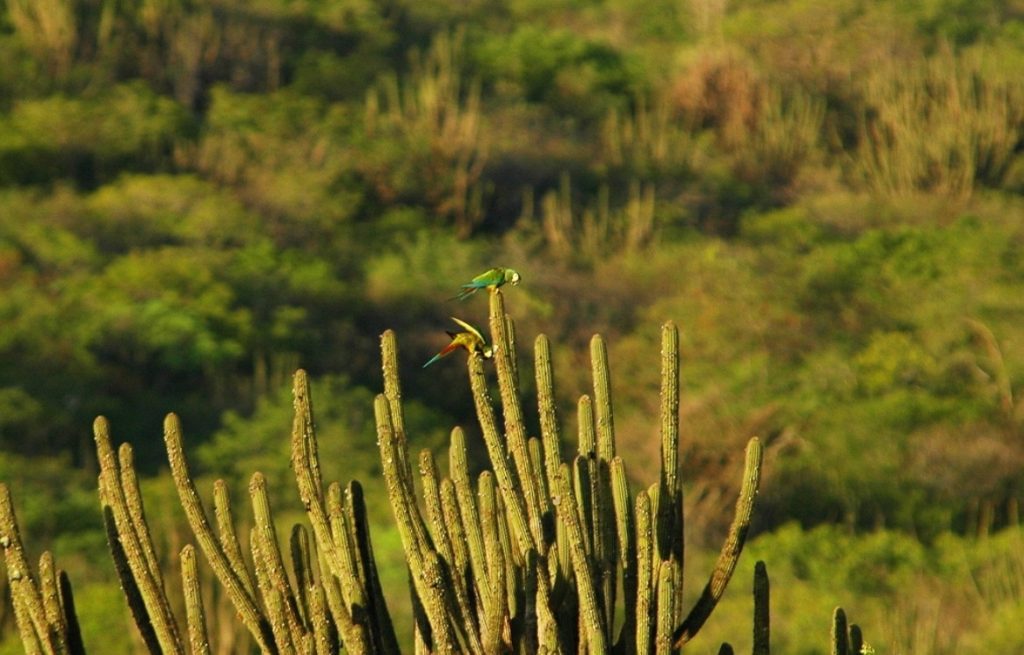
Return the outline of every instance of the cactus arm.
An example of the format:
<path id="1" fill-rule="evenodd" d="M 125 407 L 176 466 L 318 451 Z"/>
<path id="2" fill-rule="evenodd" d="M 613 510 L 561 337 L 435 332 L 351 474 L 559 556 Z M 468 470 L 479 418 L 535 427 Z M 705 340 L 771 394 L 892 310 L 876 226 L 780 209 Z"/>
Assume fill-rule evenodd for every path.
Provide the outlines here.
<path id="1" fill-rule="evenodd" d="M 263 540 L 256 528 L 249 533 L 250 549 L 253 560 L 257 587 L 263 600 L 267 619 L 271 629 L 276 647 L 280 655 L 296 655 L 296 649 L 293 642 L 285 602 L 279 589 L 275 587 L 268 570 L 269 555 L 263 552 L 264 545 Z"/>
<path id="2" fill-rule="evenodd" d="M 336 597 L 335 579 L 344 584 L 353 584 L 357 582 L 351 572 L 351 566 L 346 567 L 343 548 L 348 545 L 345 540 L 332 534 L 327 511 L 324 506 L 322 488 L 317 484 L 319 465 L 313 460 L 317 459 L 315 451 L 309 444 L 316 441 L 311 422 L 313 415 L 306 372 L 300 369 L 293 377 L 293 402 L 295 412 L 292 433 L 292 463 L 300 497 L 306 509 L 315 540 L 327 565 L 324 585 L 329 607 L 341 632 L 345 648 L 353 652 L 367 652 L 369 648 L 366 631 L 355 623 L 350 611 L 343 601 L 352 601 Z"/>
<path id="3" fill-rule="evenodd" d="M 332 572 L 324 552 L 320 551 L 319 556 L 321 575 L 321 586 L 323 590 L 329 612 L 339 632 L 339 638 L 347 652 L 363 654 L 372 652 L 369 647 L 369 642 L 364 625 L 355 623 L 345 603 L 337 578 Z"/>
<path id="4" fill-rule="evenodd" d="M 745 541 L 759 484 L 762 459 L 762 447 L 758 438 L 754 437 L 749 441 L 747 446 L 743 479 L 732 523 L 710 579 L 698 600 L 686 618 L 676 630 L 674 641 L 678 649 L 695 635 L 711 613 L 724 592 L 734 570 Z"/>
<path id="5" fill-rule="evenodd" d="M 337 634 L 330 622 L 330 615 L 326 604 L 325 589 L 313 580 L 308 580 L 306 590 L 306 594 L 314 640 L 314 647 L 313 652 L 317 655 L 329 655 L 339 652 L 340 646 L 336 638 Z"/>
<path id="6" fill-rule="evenodd" d="M 452 430 L 449 452 L 450 463 L 449 468 L 457 498 L 463 529 L 466 535 L 466 543 L 473 579 L 476 589 L 476 597 L 484 616 L 490 616 L 492 596 L 482 526 L 474 491 L 469 478 L 467 456 L 464 433 L 459 427 Z M 482 638 L 485 631 L 482 624 L 481 629 Z"/>
<path id="7" fill-rule="evenodd" d="M 590 458 L 596 458 L 596 433 L 594 423 L 593 404 L 590 396 L 585 394 L 580 396 L 577 403 L 577 440 L 578 444 L 577 448 L 579 456 Z"/>
<path id="8" fill-rule="evenodd" d="M 554 392 L 549 339 L 542 334 L 535 339 L 535 372 L 542 443 L 544 454 L 544 467 L 549 493 L 553 494 L 558 484 L 561 455 L 560 433 L 554 399 Z"/>
<path id="9" fill-rule="evenodd" d="M 223 585 L 243 622 L 253 635 L 259 647 L 265 651 L 276 652 L 272 631 L 260 612 L 253 597 L 249 595 L 237 572 L 233 570 L 223 548 L 213 533 L 187 466 L 183 451 L 180 424 L 177 415 L 168 414 L 164 423 L 164 439 L 171 471 L 180 500 L 191 528 L 214 573 Z"/>
<path id="10" fill-rule="evenodd" d="M 505 559 L 498 528 L 499 521 L 497 500 L 495 490 L 494 477 L 488 470 L 479 476 L 479 508 L 487 565 L 487 573 L 488 587 L 485 592 L 490 599 L 486 606 L 488 610 L 483 623 L 483 645 L 486 653 L 501 652 L 504 622 L 508 612 L 508 602 Z"/>
<path id="11" fill-rule="evenodd" d="M 205 614 L 199 580 L 194 546 L 188 544 L 181 549 L 180 556 L 181 574 L 191 655 L 210 655 L 210 648 L 207 631 Z"/>
<path id="12" fill-rule="evenodd" d="M 397 347 L 397 341 L 395 333 L 391 330 L 386 330 L 381 336 L 382 371 L 384 395 L 387 400 L 391 414 L 393 426 L 399 443 L 397 450 L 400 455 L 401 464 L 405 469 L 407 479 L 412 480 L 412 470 L 407 458 L 408 448 L 401 399 L 401 387 L 398 372 Z"/>
<path id="13" fill-rule="evenodd" d="M 165 653 L 184 653 L 183 647 L 178 634 L 175 620 L 165 593 L 156 576 L 152 572 L 142 543 L 149 541 L 148 529 L 140 512 L 141 500 L 137 505 L 128 501 L 129 492 L 125 490 L 125 478 L 120 469 L 122 463 L 131 467 L 130 450 L 122 449 L 122 454 L 127 456 L 118 461 L 111 445 L 108 422 L 101 417 L 94 422 L 94 434 L 101 471 L 102 498 L 111 508 L 117 535 L 123 547 L 123 551 L 159 643 Z M 130 482 L 135 477 L 129 474 L 127 478 Z M 140 536 L 137 526 L 144 530 Z"/>
<path id="14" fill-rule="evenodd" d="M 415 592 L 421 603 L 430 627 L 433 651 L 448 652 L 454 649 L 453 634 L 449 621 L 442 586 L 443 577 L 436 553 L 429 544 L 424 544 L 425 550 L 421 550 L 416 524 L 422 525 L 415 498 L 408 495 L 412 483 L 403 480 L 404 467 L 397 453 L 400 441 L 394 429 L 389 404 L 384 394 L 375 397 L 374 410 L 384 475 L 388 495 L 407 557 Z"/>
<path id="15" fill-rule="evenodd" d="M 67 627 L 68 655 L 84 655 L 85 651 L 77 615 L 71 582 L 66 572 L 59 569 L 57 574 L 58 592 L 61 608 L 64 615 L 64 622 Z"/>
<path id="16" fill-rule="evenodd" d="M 593 402 L 596 436 L 598 497 L 602 507 L 600 511 L 600 526 L 595 519 L 595 530 L 601 530 L 601 546 L 595 550 L 595 558 L 601 572 L 607 626 L 613 625 L 617 582 L 616 567 L 618 552 L 617 528 L 612 520 L 615 516 L 611 506 L 612 496 L 611 463 L 616 453 L 613 409 L 607 350 L 604 340 L 600 335 L 593 335 L 590 344 L 593 385 Z"/>
<path id="17" fill-rule="evenodd" d="M 158 560 L 146 519 L 141 493 L 133 463 L 133 451 L 131 445 L 127 442 L 121 444 L 118 449 L 121 483 L 131 519 L 138 537 L 146 563 L 153 578 L 159 588 L 164 589 L 164 583 Z"/>
<path id="18" fill-rule="evenodd" d="M 429 449 L 423 449 L 420 454 L 419 462 L 424 496 L 428 517 L 434 529 L 435 541 L 438 547 L 438 551 L 449 573 L 456 611 L 453 617 L 460 640 L 468 642 L 470 651 L 476 653 L 483 652 L 474 614 L 470 605 L 463 578 L 458 573 L 448 525 L 445 520 L 441 502 L 439 477 L 432 453 Z"/>
<path id="19" fill-rule="evenodd" d="M 511 319 L 505 314 L 503 296 L 500 290 L 495 290 L 490 296 L 490 322 L 496 366 L 508 445 L 518 476 L 518 481 L 521 486 L 534 547 L 544 556 L 549 547 L 544 538 L 540 495 L 528 450 L 527 439 L 520 398 L 513 336 L 515 331 L 510 329 Z M 519 553 L 525 558 L 526 548 Z"/>
<path id="20" fill-rule="evenodd" d="M 255 598 L 255 584 L 254 576 L 242 554 L 241 547 L 235 530 L 233 515 L 230 503 L 230 495 L 227 485 L 223 479 L 217 479 L 214 483 L 214 509 L 215 521 L 217 525 L 219 541 L 229 562 L 231 567 L 238 575 L 241 582 L 252 598 Z"/>
<path id="21" fill-rule="evenodd" d="M 373 623 L 372 638 L 376 652 L 385 655 L 396 655 L 400 652 L 392 620 L 387 608 L 373 552 L 364 496 L 362 485 L 357 481 L 352 480 L 346 490 L 344 511 L 350 540 L 355 548 L 355 553 L 366 587 L 366 594 Z"/>
<path id="22" fill-rule="evenodd" d="M 595 591 L 587 553 L 584 547 L 584 534 L 579 518 L 576 499 L 567 475 L 563 474 L 560 480 L 557 494 L 553 499 L 559 519 L 565 524 L 573 571 L 575 576 L 580 607 L 580 620 L 583 622 L 586 642 L 591 653 L 603 653 L 607 651 L 604 626 Z"/>
<path id="23" fill-rule="evenodd" d="M 327 494 L 327 508 L 332 539 L 330 546 L 339 562 L 340 570 L 338 580 L 346 606 L 353 614 L 353 621 L 362 624 L 366 623 L 366 617 L 359 614 L 367 605 L 365 583 L 365 578 L 351 538 L 340 485 L 335 482 L 329 486 Z"/>
<path id="24" fill-rule="evenodd" d="M 306 632 L 298 607 L 298 603 L 287 575 L 277 538 L 277 533 L 269 500 L 265 476 L 257 471 L 251 477 L 249 488 L 254 518 L 254 532 L 259 543 L 268 582 L 280 597 L 285 623 L 293 644 L 300 644 Z"/>
<path id="25" fill-rule="evenodd" d="M 673 651 L 672 634 L 675 612 L 673 605 L 675 601 L 675 590 L 674 569 L 670 561 L 665 561 L 660 564 L 657 586 L 657 615 L 655 623 L 655 654 L 660 655 L 670 655 Z"/>
<path id="26" fill-rule="evenodd" d="M 143 642 L 150 652 L 161 652 L 160 644 L 146 610 L 141 592 L 132 573 L 117 530 L 113 511 L 106 499 L 106 493 L 104 489 L 101 474 L 99 488 L 101 500 L 105 532 L 109 548 L 119 582 L 123 592 L 130 612 L 135 623 L 138 628 Z M 16 603 L 15 610 L 19 609 Z"/>
<path id="27" fill-rule="evenodd" d="M 609 379 L 609 370 L 606 345 L 601 335 L 593 335 L 590 345 L 593 382 L 593 396 L 595 412 L 597 437 L 597 450 L 600 457 L 608 462 L 615 456 L 615 447 L 614 424 L 612 408 L 612 397 Z"/>
<path id="28" fill-rule="evenodd" d="M 515 354 L 517 351 L 516 342 L 515 321 L 507 314 L 505 314 L 505 326 L 509 351 L 512 355 L 511 360 L 511 369 L 512 377 L 516 387 L 519 388 L 519 381 L 518 360 Z"/>
<path id="29" fill-rule="evenodd" d="M 64 620 L 64 614 L 61 607 L 58 592 L 57 582 L 53 556 L 49 551 L 44 551 L 40 557 L 39 566 L 39 580 L 40 594 L 48 629 L 54 636 L 57 642 L 58 649 L 67 652 L 68 648 L 66 643 L 67 627 Z"/>
<path id="30" fill-rule="evenodd" d="M 441 556 L 448 562 L 453 562 L 454 558 L 448 526 L 444 520 L 440 500 L 440 480 L 433 454 L 429 449 L 421 449 L 419 456 L 419 469 L 428 521 L 433 528 L 434 541 Z"/>
<path id="31" fill-rule="evenodd" d="M 502 551 L 502 556 L 505 567 L 505 586 L 507 597 L 507 605 L 509 617 L 520 617 L 521 595 L 521 580 L 518 574 L 522 572 L 526 562 L 517 558 L 517 552 L 513 549 L 509 533 L 507 516 L 500 496 L 497 496 L 497 502 L 499 519 L 497 524 L 499 541 Z M 530 558 L 530 553 L 536 551 L 526 550 L 526 558 Z"/>
<path id="32" fill-rule="evenodd" d="M 537 630 L 537 640 L 538 652 L 545 652 L 553 655 L 561 651 L 559 640 L 557 620 L 552 608 L 551 592 L 546 568 L 541 558 L 537 558 L 535 563 L 537 584 L 536 596 Z"/>
<path id="33" fill-rule="evenodd" d="M 550 502 L 550 490 L 544 468 L 544 460 L 543 445 L 540 439 L 532 436 L 528 441 L 528 450 L 536 480 L 539 496 L 542 526 L 544 535 L 544 540 L 548 545 L 549 549 L 555 540 L 553 511 Z"/>
<path id="34" fill-rule="evenodd" d="M 833 614 L 831 636 L 831 651 L 832 655 L 850 655 L 849 644 L 847 618 L 845 612 L 841 607 L 835 607 Z"/>
<path id="35" fill-rule="evenodd" d="M 386 330 L 380 337 L 384 394 L 387 401 L 391 418 L 391 425 L 395 434 L 397 462 L 402 473 L 399 477 L 405 487 L 404 492 L 407 498 L 415 500 L 415 492 L 413 486 L 413 473 L 408 457 L 408 449 L 407 436 L 404 421 L 404 414 L 401 402 L 401 387 L 398 375 L 397 340 L 393 330 Z M 415 519 L 412 526 L 419 549 L 424 553 L 434 548 L 428 534 L 425 523 L 419 513 L 418 505 L 412 504 Z"/>
<path id="36" fill-rule="evenodd" d="M 568 532 L 565 523 L 557 519 L 556 524 L 557 568 L 555 572 L 559 573 L 553 580 L 553 595 L 557 604 L 561 601 L 562 597 L 568 590 L 567 582 L 571 577 L 573 571 Z M 555 480 L 555 484 L 552 488 L 552 502 L 554 506 L 560 490 L 562 475 L 567 479 L 575 479 L 568 463 L 562 462 L 558 467 L 558 476 Z M 556 519 L 558 516 L 558 509 L 556 505 Z"/>
<path id="37" fill-rule="evenodd" d="M 581 528 L 583 538 L 581 545 L 588 558 L 588 570 L 590 567 L 590 559 L 593 553 L 593 532 L 591 523 L 593 501 L 593 490 L 591 484 L 591 473 L 588 459 L 582 456 L 577 456 L 573 461 L 573 490 L 576 503 L 576 511 L 577 519 Z"/>
<path id="38" fill-rule="evenodd" d="M 766 567 L 764 561 L 756 561 L 754 571 L 753 593 L 754 601 L 753 630 L 753 644 L 752 655 L 770 655 L 770 587 Z"/>
<path id="39" fill-rule="evenodd" d="M 610 473 L 617 545 L 617 564 L 622 576 L 622 581 L 625 615 L 619 638 L 616 643 L 616 651 L 626 649 L 626 644 L 634 643 L 636 615 L 630 609 L 627 603 L 636 598 L 637 584 L 637 566 L 636 543 L 634 537 L 634 516 L 629 485 L 623 462 L 620 456 L 616 456 L 611 460 Z"/>
<path id="40" fill-rule="evenodd" d="M 435 550 L 429 550 L 423 557 L 421 586 L 425 593 L 424 604 L 432 630 L 433 647 L 432 652 L 443 655 L 459 652 L 467 652 L 467 643 L 463 635 L 453 625 L 453 621 L 449 620 L 454 602 L 448 594 L 451 587 L 451 581 L 445 574 L 445 568 L 440 556 Z"/>
<path id="41" fill-rule="evenodd" d="M 855 624 L 850 624 L 849 629 L 849 651 L 851 655 L 862 655 L 864 648 L 864 642 L 861 628 Z"/>
<path id="42" fill-rule="evenodd" d="M 447 525 L 451 539 L 453 561 L 452 565 L 455 571 L 454 575 L 458 575 L 462 580 L 462 586 L 468 596 L 470 590 L 469 583 L 471 572 L 471 566 L 468 545 L 469 538 L 463 524 L 463 520 L 460 514 L 458 498 L 454 482 L 449 478 L 445 478 L 441 481 L 439 489 L 443 518 Z"/>
<path id="43" fill-rule="evenodd" d="M 309 591 L 315 586 L 312 558 L 308 532 L 302 524 L 293 524 L 289 539 L 289 552 L 292 564 L 292 568 L 295 578 L 295 598 L 298 604 L 299 614 L 307 631 L 312 630 L 312 617 L 310 613 Z"/>
<path id="44" fill-rule="evenodd" d="M 655 545 L 652 523 L 651 499 L 647 491 L 641 490 L 637 495 L 635 505 L 636 533 L 636 569 L 635 634 L 636 654 L 641 655 L 650 652 L 652 628 L 651 616 L 653 583 L 652 577 Z"/>
<path id="45" fill-rule="evenodd" d="M 375 399 L 374 408 L 377 430 L 377 435 L 387 492 L 400 535 L 414 579 L 418 581 L 421 577 L 424 553 L 415 528 L 415 519 L 412 506 L 416 499 L 409 497 L 407 482 L 402 478 L 406 471 L 403 464 L 404 460 L 398 453 L 401 441 L 393 425 L 389 402 L 384 395 L 378 395 Z"/>
<path id="46" fill-rule="evenodd" d="M 594 504 L 593 509 L 593 537 L 594 549 L 593 558 L 599 590 L 599 601 L 605 613 L 605 625 L 609 627 L 614 626 L 614 615 L 617 569 L 616 571 L 617 549 L 614 504 L 610 482 L 610 472 L 607 460 L 596 459 L 588 462 L 591 472 L 591 481 Z"/>
<path id="47" fill-rule="evenodd" d="M 52 653 L 59 652 L 55 637 L 49 629 L 42 598 L 32 578 L 19 531 L 9 490 L 6 484 L 0 483 L 0 545 L 4 549 L 9 584 L 16 620 L 23 644 L 27 653 Z"/>
<path id="48" fill-rule="evenodd" d="M 655 527 L 657 538 L 657 556 L 660 561 L 671 560 L 674 550 L 680 556 L 682 547 L 681 529 L 676 520 L 681 502 L 678 496 L 678 471 L 679 427 L 678 422 L 679 400 L 679 378 L 678 333 L 673 323 L 669 322 L 662 326 L 661 377 L 661 469 L 659 481 L 659 495 L 655 516 Z"/>
<path id="49" fill-rule="evenodd" d="M 534 546 L 527 520 L 519 485 L 515 482 L 496 423 L 484 376 L 482 358 L 473 355 L 468 361 L 469 377 L 477 415 L 493 471 L 509 517 L 513 534 L 521 556 L 525 557 L 525 553 Z"/>

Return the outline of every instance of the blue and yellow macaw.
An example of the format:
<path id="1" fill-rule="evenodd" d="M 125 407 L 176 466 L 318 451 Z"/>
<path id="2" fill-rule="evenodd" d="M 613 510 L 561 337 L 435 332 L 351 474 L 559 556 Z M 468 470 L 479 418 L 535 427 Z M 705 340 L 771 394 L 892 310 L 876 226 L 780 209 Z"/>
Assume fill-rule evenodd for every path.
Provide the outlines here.
<path id="1" fill-rule="evenodd" d="M 520 274 L 512 268 L 494 267 L 475 277 L 469 282 L 462 285 L 460 293 L 452 299 L 462 300 L 476 293 L 479 289 L 486 288 L 490 290 L 496 289 L 506 283 L 510 283 L 514 286 L 518 285 L 521 280 Z"/>
<path id="2" fill-rule="evenodd" d="M 465 331 L 456 333 L 447 330 L 446 332 L 452 340 L 448 345 L 423 365 L 423 369 L 459 348 L 464 348 L 470 355 L 479 354 L 486 359 L 493 358 L 493 349 L 485 343 L 484 338 L 478 330 L 469 324 L 455 317 L 450 317 Z"/>

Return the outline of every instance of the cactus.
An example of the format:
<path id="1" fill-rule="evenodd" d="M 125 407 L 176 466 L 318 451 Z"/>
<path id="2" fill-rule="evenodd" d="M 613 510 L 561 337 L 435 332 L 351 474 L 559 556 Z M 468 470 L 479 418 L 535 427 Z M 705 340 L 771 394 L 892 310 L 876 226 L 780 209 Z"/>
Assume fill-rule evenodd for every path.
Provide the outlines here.
<path id="1" fill-rule="evenodd" d="M 468 356 L 468 384 L 490 466 L 474 480 L 470 475 L 464 430 L 451 430 L 448 476 L 441 475 L 431 451 L 420 452 L 417 463 L 422 499 L 417 496 L 402 407 L 395 334 L 389 330 L 381 336 L 383 390 L 373 404 L 386 489 L 406 556 L 415 620 L 414 651 L 436 653 L 675 653 L 685 646 L 713 612 L 735 569 L 749 526 L 760 479 L 762 449 L 757 437 L 748 442 L 741 488 L 729 532 L 702 594 L 688 612 L 683 605 L 683 503 L 678 458 L 679 363 L 677 330 L 671 322 L 662 326 L 661 381 L 661 468 L 655 484 L 632 491 L 622 456 L 617 455 L 607 348 L 598 335 L 590 342 L 593 393 L 579 398 L 577 454 L 564 460 L 548 339 L 538 335 L 534 347 L 539 437 L 530 437 L 523 415 L 514 324 L 506 312 L 501 291 L 490 294 L 489 314 L 503 427 L 489 393 L 489 374 L 478 354 Z M 173 413 L 165 419 L 164 436 L 172 477 L 196 544 L 261 651 L 274 654 L 347 652 L 386 655 L 401 653 L 377 571 L 360 483 L 323 485 L 308 380 L 301 369 L 294 375 L 294 419 L 291 436 L 293 472 L 310 527 L 294 525 L 285 551 L 280 544 L 265 478 L 257 471 L 249 484 L 253 520 L 246 555 L 236 530 L 226 483 L 214 482 L 212 525 L 185 461 L 180 423 Z M 199 579 L 196 546 L 186 544 L 180 555 L 185 624 L 174 615 L 140 494 L 129 445 L 123 444 L 115 456 L 105 418 L 93 425 L 100 467 L 99 490 L 112 558 L 144 645 L 153 653 L 211 653 Z M 38 587 L 29 575 L 6 488 L 0 485 L 0 523 L 19 627 L 27 652 L 82 653 L 68 580 L 44 554 Z M 760 561 L 755 568 L 754 654 L 768 654 L 768 574 Z M 832 651 L 844 655 L 862 641 L 859 629 L 847 628 L 838 610 Z"/>
<path id="2" fill-rule="evenodd" d="M 753 655 L 770 655 L 770 587 L 766 566 L 763 561 L 755 562 L 753 588 L 754 603 L 753 624 Z"/>
<path id="3" fill-rule="evenodd" d="M 833 614 L 831 636 L 831 654 L 836 655 L 861 655 L 875 651 L 864 642 L 861 628 L 855 624 L 849 624 L 844 610 L 840 607 L 835 607 Z"/>
<path id="4" fill-rule="evenodd" d="M 832 647 L 832 655 L 849 655 L 849 643 L 847 622 L 844 610 L 840 607 L 836 607 L 833 614 L 831 637 Z"/>
<path id="5" fill-rule="evenodd" d="M 5 484 L 0 483 L 0 545 L 4 552 L 9 586 L 16 622 L 25 651 L 30 654 L 64 654 L 77 655 L 84 652 L 69 582 L 64 572 L 55 570 L 52 556 L 48 551 L 42 554 L 39 565 L 39 584 L 34 580 L 24 548 L 9 491 Z"/>

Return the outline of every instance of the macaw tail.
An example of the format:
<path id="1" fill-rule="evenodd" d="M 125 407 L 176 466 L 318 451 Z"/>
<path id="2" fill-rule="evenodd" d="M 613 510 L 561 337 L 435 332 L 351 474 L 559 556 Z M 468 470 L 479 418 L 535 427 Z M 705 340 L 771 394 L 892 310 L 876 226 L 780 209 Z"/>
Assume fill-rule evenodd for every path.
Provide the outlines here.
<path id="1" fill-rule="evenodd" d="M 478 291 L 479 287 L 467 285 L 463 287 L 459 294 L 449 299 L 450 300 L 464 300 Z"/>
<path id="2" fill-rule="evenodd" d="M 458 342 L 453 342 L 449 344 L 439 352 L 425 364 L 422 366 L 425 368 L 436 361 L 456 350 L 459 346 Z"/>

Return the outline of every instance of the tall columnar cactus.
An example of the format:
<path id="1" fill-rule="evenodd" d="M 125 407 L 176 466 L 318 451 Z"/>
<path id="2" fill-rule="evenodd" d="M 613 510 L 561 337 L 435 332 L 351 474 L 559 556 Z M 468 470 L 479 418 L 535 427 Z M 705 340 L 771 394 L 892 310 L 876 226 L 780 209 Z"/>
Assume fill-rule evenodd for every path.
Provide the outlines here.
<path id="1" fill-rule="evenodd" d="M 831 637 L 831 654 L 836 655 L 865 655 L 875 652 L 864 641 L 861 629 L 858 625 L 848 623 L 845 611 L 840 607 L 835 607 L 833 614 Z"/>
<path id="2" fill-rule="evenodd" d="M 745 472 L 732 526 L 703 594 L 688 613 L 682 606 L 682 492 L 678 460 L 678 334 L 671 322 L 662 328 L 661 472 L 657 485 L 632 494 L 622 459 L 616 453 L 606 346 L 599 336 L 590 343 L 594 392 L 579 399 L 577 451 L 568 462 L 561 458 L 562 435 L 555 407 L 549 344 L 543 335 L 535 341 L 535 361 L 540 438 L 529 439 L 524 417 L 511 319 L 506 315 L 501 291 L 490 295 L 490 322 L 503 431 L 491 396 L 483 359 L 472 354 L 468 361 L 469 386 L 490 465 L 475 485 L 469 475 L 463 431 L 452 431 L 449 477 L 440 479 L 429 452 L 420 455 L 424 513 L 415 495 L 401 408 L 394 333 L 382 335 L 384 391 L 375 402 L 378 438 L 388 491 L 410 567 L 410 576 L 418 601 L 417 633 L 430 651 L 501 652 L 675 652 L 699 630 L 718 602 L 736 565 L 749 525 L 760 474 L 761 444 L 755 437 L 748 445 Z M 305 375 L 296 376 L 297 433 L 309 431 Z M 310 450 L 297 435 L 295 459 Z"/>
<path id="3" fill-rule="evenodd" d="M 468 356 L 468 383 L 489 465 L 475 478 L 471 475 L 466 443 L 477 431 L 452 430 L 445 476 L 428 450 L 411 458 L 402 407 L 395 334 L 388 330 L 381 337 L 383 392 L 374 401 L 377 435 L 387 492 L 406 556 L 414 615 L 414 651 L 427 653 L 673 653 L 684 647 L 712 614 L 735 569 L 749 526 L 760 477 L 762 450 L 757 437 L 750 440 L 732 524 L 710 577 L 694 606 L 683 605 L 683 501 L 679 461 L 679 365 L 677 329 L 669 322 L 662 327 L 660 469 L 657 481 L 633 491 L 617 449 L 607 349 L 600 336 L 590 342 L 593 392 L 578 399 L 576 452 L 562 453 L 564 433 L 556 409 L 549 340 L 542 334 L 535 339 L 534 356 L 539 424 L 533 429 L 525 423 L 513 321 L 506 314 L 501 291 L 490 294 L 490 324 L 499 404 L 491 400 L 492 377 L 480 355 Z M 178 418 L 172 414 L 165 421 L 165 443 L 175 487 L 198 546 L 260 650 L 266 653 L 350 653 L 390 655 L 402 652 L 391 621 L 374 556 L 360 483 L 323 485 L 308 378 L 301 369 L 294 377 L 294 419 L 291 438 L 293 471 L 310 526 L 294 525 L 286 548 L 281 547 L 264 476 L 254 473 L 249 488 L 253 518 L 248 540 L 239 539 L 225 483 L 214 483 L 212 522 L 187 467 Z M 105 419 L 95 422 L 100 494 L 114 564 L 143 641 L 152 652 L 204 654 L 211 650 L 197 572 L 197 548 L 189 543 L 180 552 L 185 624 L 174 615 L 146 517 L 128 444 L 115 453 Z M 5 549 L 19 628 L 29 653 L 82 652 L 66 576 L 53 574 L 52 559 L 45 555 L 40 567 L 41 587 L 31 580 L 5 486 L 0 485 L 0 538 Z M 760 562 L 755 569 L 754 654 L 768 654 L 768 575 Z M 847 655 L 862 642 L 859 630 L 846 628 L 839 610 L 834 631 L 834 652 Z"/>
<path id="4" fill-rule="evenodd" d="M 38 583 L 33 577 L 21 538 L 9 491 L 5 484 L 0 483 L 0 546 L 4 553 L 11 597 L 17 626 L 26 653 L 47 655 L 62 654 L 77 655 L 84 652 L 69 579 L 64 571 L 55 569 L 52 555 L 47 551 L 42 554 L 39 564 Z"/>

